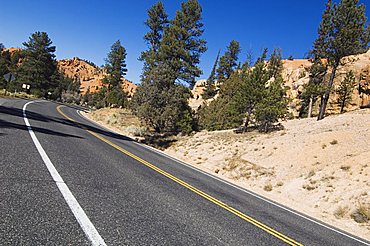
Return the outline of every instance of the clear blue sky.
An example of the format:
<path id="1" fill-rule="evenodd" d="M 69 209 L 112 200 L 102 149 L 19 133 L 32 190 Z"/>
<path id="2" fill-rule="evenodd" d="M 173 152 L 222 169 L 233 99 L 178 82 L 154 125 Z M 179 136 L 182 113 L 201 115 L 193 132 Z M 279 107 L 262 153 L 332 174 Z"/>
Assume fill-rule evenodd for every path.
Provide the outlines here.
<path id="1" fill-rule="evenodd" d="M 46 31 L 57 48 L 57 59 L 70 58 L 75 56 L 92 61 L 98 65 L 102 65 L 111 45 L 119 38 L 128 52 L 127 60 L 128 72 L 126 78 L 136 83 L 140 82 L 142 63 L 137 60 L 140 54 L 146 47 L 143 37 L 147 30 L 143 22 L 147 19 L 147 10 L 157 1 L 153 0 L 137 0 L 133 1 L 123 0 L 76 0 L 2 0 L 0 19 L 0 42 L 7 47 L 22 47 L 22 42 L 27 41 L 30 34 L 36 31 Z M 233 39 L 237 40 L 241 43 L 242 51 L 240 58 L 244 61 L 247 50 L 251 50 L 256 58 L 264 47 L 271 49 L 277 47 L 282 48 L 283 56 L 287 57 L 291 55 L 295 58 L 302 58 L 311 47 L 316 36 L 322 13 L 325 7 L 326 0 L 299 1 L 295 0 L 266 0 L 262 1 L 250 0 L 199 0 L 203 9 L 203 21 L 205 25 L 204 37 L 207 41 L 208 51 L 202 55 L 200 65 L 204 74 L 199 78 L 206 78 L 210 72 L 218 50 L 224 51 L 229 42 Z M 163 0 L 167 12 L 171 19 L 180 7 L 182 1 L 176 0 Z M 360 0 L 370 8 L 369 0 Z M 367 15 L 369 18 L 369 10 L 367 9 Z"/>

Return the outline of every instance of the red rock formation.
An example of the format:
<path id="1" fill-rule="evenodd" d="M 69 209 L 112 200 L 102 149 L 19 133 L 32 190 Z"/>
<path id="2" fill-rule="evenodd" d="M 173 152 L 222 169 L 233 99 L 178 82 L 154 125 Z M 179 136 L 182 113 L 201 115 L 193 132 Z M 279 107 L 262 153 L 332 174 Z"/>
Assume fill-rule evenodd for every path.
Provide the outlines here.
<path id="1" fill-rule="evenodd" d="M 65 73 L 68 77 L 80 79 L 81 84 L 80 91 L 82 95 L 86 94 L 87 92 L 94 93 L 98 91 L 105 86 L 102 81 L 106 74 L 105 70 L 89 63 L 76 57 L 70 59 L 59 60 L 58 65 L 59 69 Z M 137 86 L 131 82 L 125 79 L 122 79 L 122 86 L 123 90 L 127 93 L 129 97 L 132 97 L 135 92 L 136 92 Z"/>

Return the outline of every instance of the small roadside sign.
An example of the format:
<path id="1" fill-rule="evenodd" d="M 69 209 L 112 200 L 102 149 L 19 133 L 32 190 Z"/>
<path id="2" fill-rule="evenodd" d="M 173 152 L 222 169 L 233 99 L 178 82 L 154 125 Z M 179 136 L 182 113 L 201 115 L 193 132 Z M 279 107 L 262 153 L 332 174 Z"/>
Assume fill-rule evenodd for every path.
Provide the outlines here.
<path id="1" fill-rule="evenodd" d="M 16 78 L 12 73 L 8 73 L 4 75 L 4 78 L 7 82 L 14 81 Z"/>

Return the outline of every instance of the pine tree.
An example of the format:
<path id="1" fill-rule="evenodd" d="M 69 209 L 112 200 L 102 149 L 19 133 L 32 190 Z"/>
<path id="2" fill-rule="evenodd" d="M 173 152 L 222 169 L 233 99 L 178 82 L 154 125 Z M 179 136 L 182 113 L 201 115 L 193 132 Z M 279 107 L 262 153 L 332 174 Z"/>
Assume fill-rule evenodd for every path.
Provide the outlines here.
<path id="1" fill-rule="evenodd" d="M 345 77 L 341 82 L 337 90 L 338 96 L 339 94 L 338 100 L 337 102 L 340 107 L 341 108 L 340 113 L 343 113 L 344 112 L 344 108 L 351 102 L 354 88 L 356 84 L 354 73 L 352 70 L 348 72 Z"/>
<path id="2" fill-rule="evenodd" d="M 312 65 L 309 69 L 309 82 L 304 87 L 303 93 L 299 96 L 302 100 L 302 106 L 300 112 L 300 116 L 302 116 L 308 106 L 308 112 L 307 116 L 309 119 L 312 115 L 313 104 L 317 101 L 318 97 L 322 97 L 325 92 L 326 88 L 324 84 L 324 79 L 327 72 L 327 66 L 323 64 L 320 58 L 314 58 Z"/>
<path id="3" fill-rule="evenodd" d="M 181 10 L 176 12 L 176 16 L 171 22 L 169 27 L 165 28 L 164 35 L 159 49 L 160 61 L 166 63 L 174 71 L 176 80 L 185 82 L 192 86 L 195 84 L 195 78 L 200 76 L 202 72 L 198 65 L 200 61 L 200 57 L 207 49 L 205 40 L 201 38 L 204 31 L 203 28 L 203 23 L 201 22 L 202 16 L 202 8 L 197 0 L 189 0 L 181 4 Z"/>
<path id="4" fill-rule="evenodd" d="M 0 45 L 0 89 L 5 88 L 7 83 L 3 76 L 6 74 L 10 72 L 10 67 L 11 59 L 9 51 L 5 51 L 4 49 L 6 48 L 4 46 L 1 42 Z"/>
<path id="5" fill-rule="evenodd" d="M 107 76 L 103 79 L 103 83 L 108 85 L 107 92 L 104 99 L 104 106 L 120 106 L 124 107 L 127 103 L 127 95 L 123 92 L 122 88 L 121 79 L 125 76 L 127 71 L 126 64 L 126 57 L 127 55 L 126 50 L 121 43 L 118 39 L 111 47 L 111 49 L 107 56 L 105 67 L 107 72 Z"/>
<path id="6" fill-rule="evenodd" d="M 265 86 L 269 78 L 268 77 L 264 60 L 266 56 L 267 50 L 266 48 L 264 52 L 259 58 L 253 69 L 249 69 L 249 65 L 252 61 L 247 61 L 244 67 L 241 71 L 234 71 L 231 75 L 221 86 L 219 97 L 207 106 L 203 106 L 198 113 L 199 113 L 199 123 L 201 127 L 210 130 L 217 130 L 234 128 L 240 126 L 244 122 L 243 128 L 246 130 L 255 114 L 255 108 L 258 102 L 261 101 L 265 88 Z"/>
<path id="7" fill-rule="evenodd" d="M 58 72 L 57 68 L 57 64 L 54 53 L 56 50 L 56 46 L 51 46 L 52 42 L 47 33 L 45 32 L 36 32 L 31 35 L 28 42 L 24 42 L 23 44 L 25 47 L 24 54 L 25 58 L 17 71 L 17 75 L 18 89 L 19 89 L 21 84 L 24 83 L 30 84 L 32 93 L 40 96 L 47 97 L 49 92 L 53 93 L 58 86 L 58 82 L 56 76 Z"/>
<path id="8" fill-rule="evenodd" d="M 283 79 L 281 74 L 282 70 L 281 51 L 280 49 L 275 49 L 271 55 L 267 67 L 267 71 L 268 77 L 270 82 L 267 88 L 265 88 L 262 98 L 262 100 L 258 101 L 256 105 L 256 121 L 259 127 L 259 130 L 263 132 L 268 132 L 274 127 L 274 123 L 278 122 L 279 118 L 284 118 L 287 112 L 287 106 L 286 91 L 284 87 Z"/>
<path id="9" fill-rule="evenodd" d="M 224 55 L 220 58 L 219 65 L 219 66 L 217 70 L 218 77 L 217 75 L 218 81 L 220 83 L 222 83 L 229 78 L 234 71 L 238 64 L 238 56 L 241 50 L 240 45 L 238 41 L 232 40 L 227 48 L 227 50 Z"/>
<path id="10" fill-rule="evenodd" d="M 206 100 L 212 98 L 217 94 L 215 86 L 216 78 L 216 70 L 220 53 L 220 50 L 219 50 L 214 64 L 211 72 L 206 82 L 206 87 L 202 94 L 202 98 Z"/>
<path id="11" fill-rule="evenodd" d="M 111 49 L 107 56 L 106 61 L 105 67 L 107 71 L 107 75 L 104 79 L 103 82 L 108 85 L 108 89 L 115 88 L 120 88 L 121 84 L 121 79 L 125 76 L 127 71 L 126 64 L 126 54 L 127 56 L 126 50 L 121 44 L 120 40 L 117 40 L 111 47 Z"/>
<path id="12" fill-rule="evenodd" d="M 168 27 L 169 23 L 168 16 L 165 10 L 164 6 L 162 2 L 159 2 L 154 5 L 147 11 L 148 15 L 148 19 L 146 20 L 145 25 L 149 28 L 149 32 L 145 34 L 144 39 L 148 45 L 148 50 L 141 53 L 139 60 L 144 61 L 144 67 L 143 76 L 151 70 L 154 66 L 158 65 L 160 59 L 158 51 L 159 51 L 163 36 L 164 32 L 164 29 Z"/>
<path id="13" fill-rule="evenodd" d="M 324 119 L 325 112 L 328 102 L 330 93 L 336 73 L 337 69 L 340 64 L 342 58 L 346 56 L 358 54 L 364 52 L 369 46 L 370 36 L 369 27 L 366 27 L 365 5 L 358 5 L 359 1 L 357 0 L 343 0 L 338 4 L 332 4 L 332 0 L 328 0 L 325 11 L 324 11 L 318 33 L 318 37 L 311 52 L 315 57 L 322 58 L 327 58 L 332 69 L 330 78 L 327 85 L 327 89 L 322 97 L 318 120 Z"/>
<path id="14" fill-rule="evenodd" d="M 166 133 L 187 132 L 191 131 L 193 123 L 192 116 L 187 122 L 184 117 L 185 116 L 189 119 L 189 115 L 191 116 L 191 110 L 188 105 L 187 100 L 190 95 L 190 91 L 182 85 L 177 85 L 173 83 L 173 69 L 166 64 L 159 64 L 150 71 L 135 94 L 132 100 L 131 106 L 133 113 L 143 120 L 144 123 L 158 133 L 168 132 Z"/>
<path id="15" fill-rule="evenodd" d="M 200 61 L 200 55 L 206 51 L 206 42 L 201 37 L 203 33 L 203 24 L 201 20 L 202 9 L 197 0 L 189 0 L 181 4 L 181 10 L 177 11 L 174 19 L 168 24 L 166 15 L 162 4 L 156 5 L 151 8 L 148 13 L 149 17 L 147 24 L 150 30 L 144 38 L 149 42 L 149 50 L 142 53 L 141 59 L 145 61 L 142 77 L 141 86 L 135 94 L 132 100 L 131 107 L 134 113 L 138 116 L 151 128 L 157 133 L 168 132 L 174 133 L 179 132 L 188 132 L 194 128 L 196 124 L 192 112 L 187 103 L 190 93 L 189 89 L 184 86 L 181 81 L 193 86 L 196 78 L 202 73 L 198 65 Z"/>

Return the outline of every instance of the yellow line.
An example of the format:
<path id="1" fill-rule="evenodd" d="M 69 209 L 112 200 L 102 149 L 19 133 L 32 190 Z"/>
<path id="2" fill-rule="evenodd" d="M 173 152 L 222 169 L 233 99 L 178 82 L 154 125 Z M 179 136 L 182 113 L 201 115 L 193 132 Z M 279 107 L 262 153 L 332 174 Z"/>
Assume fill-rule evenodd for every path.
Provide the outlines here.
<path id="1" fill-rule="evenodd" d="M 113 147 L 123 153 L 129 156 L 144 165 L 159 173 L 177 183 L 190 190 L 211 202 L 219 206 L 237 216 L 279 239 L 290 245 L 303 245 L 290 238 L 268 226 L 258 221 L 234 208 L 228 205 L 206 193 L 200 190 L 165 171 L 133 154 L 108 140 L 100 135 L 83 127 L 85 130 L 94 136 Z M 63 106 L 58 106 L 57 111 L 66 118 L 71 121 L 81 126 L 79 123 L 74 120 L 63 113 L 60 109 Z"/>

